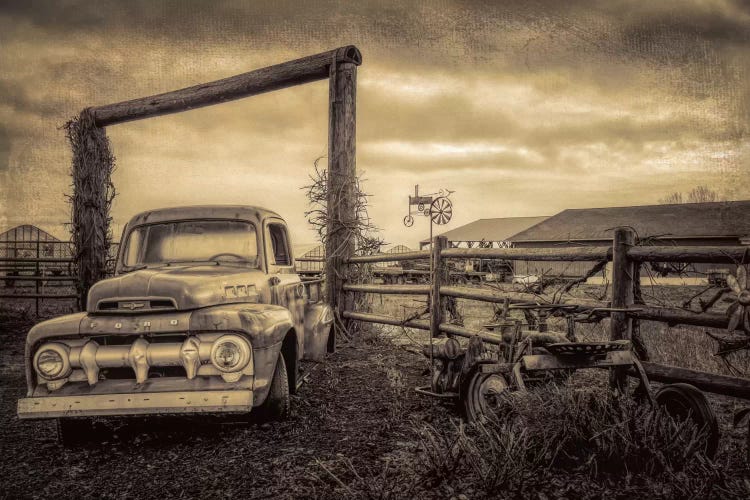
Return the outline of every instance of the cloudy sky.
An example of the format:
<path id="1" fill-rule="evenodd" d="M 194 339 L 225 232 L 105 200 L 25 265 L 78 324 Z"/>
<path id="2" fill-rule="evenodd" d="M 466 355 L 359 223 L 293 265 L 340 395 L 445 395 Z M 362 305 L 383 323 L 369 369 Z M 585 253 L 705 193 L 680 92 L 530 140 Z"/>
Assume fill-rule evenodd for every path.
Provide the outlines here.
<path id="1" fill-rule="evenodd" d="M 549 1 L 300 2 L 178 1 L 85 2 L 62 0 L 0 2 L 0 230 L 20 223 L 35 223 L 64 238 L 68 209 L 70 153 L 60 126 L 83 108 L 148 95 L 216 79 L 347 44 L 357 44 L 365 60 L 358 73 L 357 164 L 371 199 L 371 214 L 388 242 L 413 245 L 429 231 L 426 219 L 404 229 L 408 195 L 418 183 L 422 191 L 455 190 L 452 228 L 479 218 L 550 215 L 566 208 L 652 204 L 668 193 L 707 184 L 727 199 L 750 199 L 750 4 L 739 0 Z M 207 203 L 244 203 L 272 207 L 290 221 L 296 244 L 315 241 L 306 225 L 304 187 L 315 159 L 327 153 L 327 81 L 199 110 L 108 127 L 118 166 L 113 180 L 119 192 L 113 214 L 117 230 L 135 211 L 171 205 Z"/>

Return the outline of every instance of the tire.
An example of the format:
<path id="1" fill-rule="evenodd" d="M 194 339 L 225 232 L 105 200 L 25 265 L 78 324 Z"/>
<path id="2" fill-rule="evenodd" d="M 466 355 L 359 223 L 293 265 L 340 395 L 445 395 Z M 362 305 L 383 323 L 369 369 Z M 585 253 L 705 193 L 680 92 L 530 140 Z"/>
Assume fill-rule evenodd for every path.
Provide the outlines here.
<path id="1" fill-rule="evenodd" d="M 666 413 L 676 420 L 684 420 L 689 417 L 699 430 L 705 434 L 705 444 L 704 451 L 707 457 L 712 458 L 714 457 L 718 447 L 720 435 L 717 419 L 704 394 L 694 386 L 686 383 L 675 383 L 662 386 L 654 396 L 659 406 L 663 407 Z"/>
<path id="2" fill-rule="evenodd" d="M 510 386 L 504 376 L 498 373 L 482 373 L 477 365 L 471 370 L 466 378 L 462 382 L 459 393 L 459 400 L 462 417 L 468 422 L 473 422 L 480 421 L 490 416 L 492 412 L 492 408 L 485 398 L 489 394 L 499 395 L 501 392 L 509 390 Z"/>
<path id="3" fill-rule="evenodd" d="M 336 353 L 336 338 L 334 324 L 329 327 L 329 331 L 327 341 L 327 353 Z"/>
<path id="4" fill-rule="evenodd" d="M 263 420 L 270 420 L 275 421 L 284 420 L 289 417 L 290 411 L 290 396 L 288 375 L 284 358 L 280 351 L 277 361 L 270 387 L 269 392 L 265 400 L 258 409 L 259 415 Z"/>
<path id="5" fill-rule="evenodd" d="M 87 418 L 56 418 L 58 441 L 65 447 L 71 447 L 80 445 L 94 440 L 95 436 L 95 431 L 92 420 Z"/>

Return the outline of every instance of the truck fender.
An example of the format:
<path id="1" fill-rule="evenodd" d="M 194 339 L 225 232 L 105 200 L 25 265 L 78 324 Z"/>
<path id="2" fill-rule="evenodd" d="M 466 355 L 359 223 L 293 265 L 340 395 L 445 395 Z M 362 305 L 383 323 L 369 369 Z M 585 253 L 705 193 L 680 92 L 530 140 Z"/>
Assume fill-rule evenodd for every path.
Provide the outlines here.
<path id="1" fill-rule="evenodd" d="M 326 355 L 328 344 L 328 339 L 330 334 L 334 316 L 332 310 L 329 305 L 321 303 L 314 303 L 305 305 L 304 336 L 304 359 L 319 362 L 324 361 Z"/>

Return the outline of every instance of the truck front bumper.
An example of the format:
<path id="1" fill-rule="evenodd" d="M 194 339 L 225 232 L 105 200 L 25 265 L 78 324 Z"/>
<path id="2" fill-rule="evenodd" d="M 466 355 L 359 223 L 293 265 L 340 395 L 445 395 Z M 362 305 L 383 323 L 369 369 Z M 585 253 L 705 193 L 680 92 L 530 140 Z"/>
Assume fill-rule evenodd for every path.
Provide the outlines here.
<path id="1" fill-rule="evenodd" d="M 252 410 L 253 402 L 253 390 L 210 390 L 204 391 L 146 392 L 119 394 L 97 394 L 33 397 L 23 398 L 18 401 L 18 417 L 22 419 L 38 419 L 64 417 L 167 414 L 248 412 Z"/>

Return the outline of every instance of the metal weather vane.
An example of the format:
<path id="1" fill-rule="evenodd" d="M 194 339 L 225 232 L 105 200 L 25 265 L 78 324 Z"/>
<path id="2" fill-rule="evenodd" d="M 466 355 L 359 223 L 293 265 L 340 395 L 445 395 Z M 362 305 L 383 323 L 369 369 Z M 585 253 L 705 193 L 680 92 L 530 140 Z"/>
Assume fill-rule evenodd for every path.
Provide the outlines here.
<path id="1" fill-rule="evenodd" d="M 408 211 L 407 216 L 404 217 L 403 222 L 406 227 L 411 227 L 414 223 L 414 219 L 413 215 L 429 217 L 432 223 L 439 225 L 447 224 L 452 219 L 452 203 L 449 197 L 454 191 L 446 189 L 441 189 L 436 193 L 432 193 L 425 195 L 419 195 L 419 186 L 415 184 L 415 191 L 414 196 L 409 195 Z"/>

